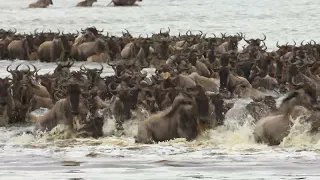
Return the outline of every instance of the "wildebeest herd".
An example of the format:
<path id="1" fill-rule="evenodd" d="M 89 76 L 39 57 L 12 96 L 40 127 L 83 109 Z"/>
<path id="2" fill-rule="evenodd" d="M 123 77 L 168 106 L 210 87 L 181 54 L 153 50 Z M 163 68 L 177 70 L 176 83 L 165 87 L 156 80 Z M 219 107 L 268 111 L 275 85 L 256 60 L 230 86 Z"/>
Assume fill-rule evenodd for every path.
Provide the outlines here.
<path id="1" fill-rule="evenodd" d="M 37 0 L 36 2 L 29 4 L 28 8 L 46 8 L 50 5 L 53 5 L 53 1 L 51 0 Z M 109 6 L 112 2 L 115 6 L 134 6 L 137 1 L 141 1 L 140 2 L 143 0 L 113 0 L 108 4 Z M 92 7 L 93 3 L 98 1 L 96 0 L 84 0 L 78 3 L 77 3 L 76 7 Z"/>
<path id="2" fill-rule="evenodd" d="M 82 136 L 101 137 L 104 119 L 114 118 L 117 123 L 117 129 L 121 130 L 124 122 L 133 118 L 133 112 L 144 109 L 151 114 L 148 118 L 141 120 L 135 142 L 144 143 L 156 142 L 179 138 L 193 140 L 203 131 L 224 125 L 225 114 L 233 107 L 233 103 L 227 103 L 227 99 L 237 98 L 253 98 L 252 102 L 246 105 L 246 109 L 253 117 L 256 125 L 253 134 L 257 142 L 273 145 L 278 145 L 289 133 L 290 129 L 297 117 L 305 115 L 305 121 L 311 124 L 310 133 L 317 133 L 320 126 L 319 90 L 320 78 L 320 45 L 313 41 L 290 45 L 277 45 L 277 50 L 268 52 L 265 43 L 266 38 L 248 39 L 241 33 L 209 37 L 200 31 L 196 33 L 189 32 L 175 36 L 170 35 L 170 29 L 148 36 L 133 37 L 128 31 L 123 32 L 121 37 L 105 35 L 94 27 L 89 27 L 76 33 L 52 32 L 40 32 L 36 30 L 31 34 L 19 34 L 14 30 L 0 30 L 0 59 L 20 59 L 32 61 L 38 59 L 42 62 L 56 62 L 57 66 L 52 74 L 38 75 L 39 69 L 32 64 L 21 64 L 16 67 L 8 66 L 7 70 L 12 76 L 0 79 L 0 100 L 3 125 L 25 122 L 31 119 L 35 120 L 35 131 L 49 131 L 59 124 L 68 125 Z M 114 75 L 102 77 L 103 68 L 90 69 L 83 64 L 77 72 L 69 70 L 75 61 L 105 62 L 114 69 Z M 266 91 L 274 91 L 288 94 L 277 108 L 275 97 L 268 95 Z M 41 107 L 50 109 L 37 119 L 29 113 Z M 155 74 L 149 75 L 141 70 L 148 67 L 155 68 Z M 247 44 L 239 51 L 238 44 L 243 39 Z"/>

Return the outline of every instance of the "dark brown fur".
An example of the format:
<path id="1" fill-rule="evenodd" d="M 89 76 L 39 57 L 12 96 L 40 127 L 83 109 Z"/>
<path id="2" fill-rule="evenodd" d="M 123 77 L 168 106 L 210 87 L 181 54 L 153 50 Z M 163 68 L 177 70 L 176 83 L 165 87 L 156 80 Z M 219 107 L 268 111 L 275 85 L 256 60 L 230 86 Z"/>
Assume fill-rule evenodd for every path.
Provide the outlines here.
<path id="1" fill-rule="evenodd" d="M 47 8 L 50 4 L 53 5 L 53 4 L 52 0 L 38 0 L 37 2 L 33 3 L 32 2 L 29 6 L 29 8 Z"/>
<path id="2" fill-rule="evenodd" d="M 75 6 L 78 7 L 92 7 L 93 3 L 98 1 L 96 0 L 85 0 L 80 2 Z"/>

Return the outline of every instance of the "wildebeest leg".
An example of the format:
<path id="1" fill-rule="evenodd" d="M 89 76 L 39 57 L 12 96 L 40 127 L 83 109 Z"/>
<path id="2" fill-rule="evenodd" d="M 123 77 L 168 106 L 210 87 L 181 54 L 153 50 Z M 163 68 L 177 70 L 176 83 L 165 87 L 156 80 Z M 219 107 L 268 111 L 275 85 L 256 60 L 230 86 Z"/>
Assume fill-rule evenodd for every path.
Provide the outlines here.
<path id="1" fill-rule="evenodd" d="M 40 61 L 40 62 L 44 62 L 44 59 L 41 53 L 39 53 L 38 57 Z"/>
<path id="2" fill-rule="evenodd" d="M 123 125 L 124 121 L 124 117 L 125 116 L 121 115 L 120 116 L 116 118 L 116 127 L 117 131 L 123 131 L 124 130 Z"/>
<path id="3" fill-rule="evenodd" d="M 13 60 L 14 59 L 13 56 L 14 52 L 13 54 L 12 50 L 8 50 L 8 54 L 9 60 Z"/>

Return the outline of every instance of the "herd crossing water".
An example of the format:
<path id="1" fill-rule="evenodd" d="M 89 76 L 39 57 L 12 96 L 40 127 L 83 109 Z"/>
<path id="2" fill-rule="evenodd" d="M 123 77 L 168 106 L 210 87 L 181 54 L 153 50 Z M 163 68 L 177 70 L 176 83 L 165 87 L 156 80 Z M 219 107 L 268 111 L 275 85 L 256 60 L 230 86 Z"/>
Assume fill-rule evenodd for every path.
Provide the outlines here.
<path id="1" fill-rule="evenodd" d="M 138 131 L 138 122 L 130 121 L 123 124 L 125 135 L 121 136 L 115 131 L 116 123 L 113 119 L 108 119 L 103 127 L 104 137 L 98 139 L 86 138 L 70 138 L 68 133 L 58 133 L 64 127 L 57 127 L 48 135 L 37 137 L 22 132 L 32 131 L 35 125 L 16 125 L 8 127 L 0 127 L 0 179 L 129 179 L 247 179 L 318 179 L 320 175 L 319 171 L 319 153 L 320 147 L 319 134 L 312 135 L 308 134 L 309 126 L 296 121 L 287 137 L 277 146 L 270 146 L 256 143 L 252 134 L 254 130 L 254 118 L 246 113 L 245 105 L 253 101 L 249 98 L 227 100 L 235 103 L 232 109 L 228 111 L 225 117 L 224 125 L 200 135 L 196 140 L 190 142 L 180 138 L 155 144 L 136 144 L 134 137 Z M 54 31 L 61 30 L 74 33 L 82 28 L 93 26 L 111 34 L 119 36 L 124 29 L 128 29 L 132 35 L 136 37 L 140 34 L 144 37 L 153 33 L 158 33 L 161 28 L 171 27 L 171 34 L 176 35 L 190 30 L 196 34 L 200 29 L 211 37 L 210 33 L 233 35 L 241 31 L 249 38 L 263 38 L 262 32 L 268 37 L 265 43 L 269 51 L 277 49 L 276 42 L 294 44 L 293 39 L 299 45 L 302 40 L 319 42 L 320 36 L 319 30 L 320 18 L 318 12 L 320 2 L 307 0 L 280 1 L 270 0 L 262 0 L 258 1 L 249 0 L 209 1 L 184 0 L 144 1 L 133 7 L 106 7 L 109 2 L 100 0 L 88 8 L 75 7 L 77 1 L 53 0 L 54 5 L 44 9 L 28 9 L 31 0 L 14 0 L 8 1 L 0 0 L 1 15 L 0 20 L 2 29 L 16 28 L 18 32 L 32 32 L 37 28 L 41 31 Z M 10 75 L 6 70 L 7 66 L 13 63 L 13 67 L 26 61 L 20 60 L 11 61 L 3 59 L 0 63 L 0 78 Z M 42 63 L 37 61 L 32 63 L 40 70 L 39 75 L 52 71 L 56 68 L 56 63 Z M 107 63 L 103 63 L 104 69 L 101 76 L 112 75 L 114 71 Z M 78 70 L 83 62 L 76 62 L 70 70 Z M 286 94 L 281 94 L 277 101 L 278 106 Z M 154 68 L 144 69 L 150 74 L 154 73 Z M 86 68 L 99 67 L 95 64 L 87 64 Z M 242 40 L 239 44 L 239 50 L 246 43 Z M 270 91 L 270 95 L 277 96 L 277 93 Z"/>

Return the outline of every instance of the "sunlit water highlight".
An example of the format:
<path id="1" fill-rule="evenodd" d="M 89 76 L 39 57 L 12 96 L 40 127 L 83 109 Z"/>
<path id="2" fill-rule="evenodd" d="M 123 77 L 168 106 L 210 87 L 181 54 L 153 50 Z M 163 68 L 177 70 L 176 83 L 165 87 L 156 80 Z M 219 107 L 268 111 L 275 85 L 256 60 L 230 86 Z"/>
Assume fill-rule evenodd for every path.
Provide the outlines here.
<path id="1" fill-rule="evenodd" d="M 226 121 L 224 126 L 206 133 L 193 142 L 186 142 L 183 138 L 152 145 L 142 145 L 134 143 L 133 137 L 137 130 L 137 123 L 128 123 L 124 130 L 131 136 L 120 137 L 110 136 L 114 129 L 114 122 L 109 119 L 104 128 L 106 137 L 98 139 L 63 139 L 69 135 L 54 134 L 41 137 L 35 137 L 24 134 L 17 137 L 18 133 L 28 130 L 32 130 L 33 126 L 0 128 L 0 179 L 65 179 L 72 178 L 95 179 L 182 179 L 311 179 L 319 179 L 320 173 L 319 153 L 320 147 L 319 136 L 311 136 L 306 133 L 308 125 L 297 123 L 288 137 L 277 148 L 254 143 L 252 136 L 253 126 L 251 122 L 252 118 L 245 114 L 244 106 L 251 101 L 247 99 L 236 100 L 235 107 L 228 112 Z M 23 0 L 14 0 L 8 1 L 0 0 L 1 15 L 0 20 L 2 28 L 16 28 L 21 32 L 32 32 L 35 28 L 56 30 L 57 29 L 74 32 L 78 29 L 94 25 L 116 35 L 126 28 L 135 35 L 156 32 L 161 28 L 170 27 L 174 34 L 188 30 L 202 30 L 206 32 L 224 32 L 233 33 L 241 31 L 246 33 L 248 37 L 262 37 L 262 32 L 267 35 L 267 46 L 272 49 L 278 39 L 282 44 L 295 39 L 298 43 L 302 40 L 308 40 L 312 39 L 319 41 L 320 36 L 319 29 L 320 20 L 319 9 L 320 2 L 308 0 L 279 1 L 271 0 L 262 0 L 258 1 L 248 0 L 211 1 L 207 0 L 201 1 L 190 0 L 178 1 L 173 0 L 153 1 L 143 1 L 139 7 L 106 7 L 109 1 L 100 1 L 91 8 L 73 8 L 77 1 L 54 0 L 54 6 L 44 9 L 30 9 L 26 8 L 31 1 Z M 52 72 L 55 67 L 54 63 L 43 64 L 36 61 L 35 65 L 41 69 L 40 73 Z M 0 77 L 10 75 L 4 70 L 10 61 L 0 61 Z M 105 64 L 104 75 L 113 74 L 112 70 Z M 72 69 L 78 69 L 81 64 L 77 63 Z M 146 69 L 150 74 L 153 69 Z M 15 61 L 15 65 L 22 61 Z"/>

